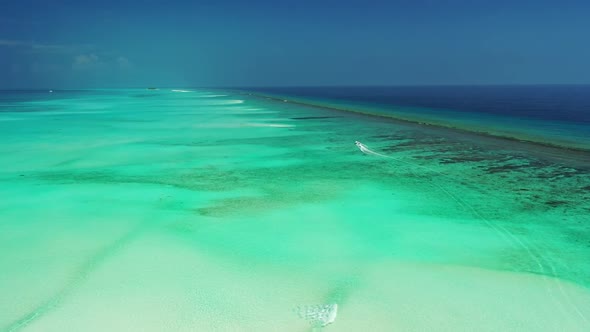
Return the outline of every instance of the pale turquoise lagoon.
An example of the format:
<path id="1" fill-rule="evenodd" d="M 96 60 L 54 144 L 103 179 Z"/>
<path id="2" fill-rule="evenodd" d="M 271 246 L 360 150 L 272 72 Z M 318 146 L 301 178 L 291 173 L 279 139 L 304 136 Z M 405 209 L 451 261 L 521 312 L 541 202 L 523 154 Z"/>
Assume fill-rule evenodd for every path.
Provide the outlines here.
<path id="1" fill-rule="evenodd" d="M 351 113 L 262 98 L 245 93 L 216 90 L 126 90 L 0 92 L 0 331 L 581 331 L 590 331 L 590 157 L 588 152 L 563 150 Z M 377 154 L 363 154 L 354 144 L 357 139 Z"/>

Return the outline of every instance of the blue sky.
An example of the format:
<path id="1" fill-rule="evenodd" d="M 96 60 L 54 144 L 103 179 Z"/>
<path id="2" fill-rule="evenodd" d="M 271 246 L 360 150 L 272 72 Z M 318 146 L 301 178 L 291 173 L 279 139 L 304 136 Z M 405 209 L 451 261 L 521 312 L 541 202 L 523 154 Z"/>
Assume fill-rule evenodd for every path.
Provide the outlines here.
<path id="1" fill-rule="evenodd" d="M 57 0 L 47 1 L 0 1 L 0 88 L 65 88 L 175 86 L 247 86 L 473 84 L 590 84 L 590 1 L 488 1 L 468 0 L 317 1 L 224 1 L 123 1 L 103 0 L 94 2 Z"/>

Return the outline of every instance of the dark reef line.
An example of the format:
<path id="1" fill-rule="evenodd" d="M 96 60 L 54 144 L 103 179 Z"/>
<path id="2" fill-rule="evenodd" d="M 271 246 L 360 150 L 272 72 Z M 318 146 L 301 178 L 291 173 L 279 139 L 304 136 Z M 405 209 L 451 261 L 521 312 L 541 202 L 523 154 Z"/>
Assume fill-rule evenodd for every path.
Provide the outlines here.
<path id="1" fill-rule="evenodd" d="M 474 135 L 479 137 L 492 139 L 501 142 L 522 147 L 545 148 L 545 154 L 552 155 L 562 155 L 567 152 L 570 156 L 574 155 L 576 159 L 581 160 L 590 167 L 590 149 L 579 147 L 558 144 L 549 142 L 526 139 L 493 133 L 467 129 L 453 126 L 449 124 L 445 124 L 433 122 L 427 122 L 409 119 L 388 114 L 376 113 L 361 110 L 357 109 L 323 105 L 318 103 L 289 99 L 284 98 L 291 98 L 287 96 L 280 97 L 273 95 L 269 95 L 258 92 L 252 92 L 244 90 L 234 90 L 235 93 L 244 94 L 257 98 L 321 109 L 333 111 L 352 113 L 358 115 L 385 119 L 394 122 L 432 128 L 449 131 L 465 135 Z"/>

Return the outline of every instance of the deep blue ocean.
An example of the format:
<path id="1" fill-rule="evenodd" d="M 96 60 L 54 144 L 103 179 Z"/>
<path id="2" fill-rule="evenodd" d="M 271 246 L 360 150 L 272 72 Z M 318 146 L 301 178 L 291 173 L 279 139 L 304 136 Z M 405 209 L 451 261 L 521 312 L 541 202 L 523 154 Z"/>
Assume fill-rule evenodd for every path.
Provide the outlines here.
<path id="1" fill-rule="evenodd" d="M 247 89 L 254 92 L 292 98 L 305 102 L 317 102 L 333 105 L 351 105 L 347 108 L 369 108 L 387 115 L 415 115 L 423 119 L 432 119 L 452 125 L 459 125 L 463 128 L 472 126 L 491 132 L 501 132 L 503 137 L 521 134 L 532 140 L 541 140 L 547 143 L 590 148 L 590 85 L 541 85 L 529 86 L 519 85 L 517 86 L 421 86 L 403 87 L 399 86 L 387 87 L 292 87 Z"/>

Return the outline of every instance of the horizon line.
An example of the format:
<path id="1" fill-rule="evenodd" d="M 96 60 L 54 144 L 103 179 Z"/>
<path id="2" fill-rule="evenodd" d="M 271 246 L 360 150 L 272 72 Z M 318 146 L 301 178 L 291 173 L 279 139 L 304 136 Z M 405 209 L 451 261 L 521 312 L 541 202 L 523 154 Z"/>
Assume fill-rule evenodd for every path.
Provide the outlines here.
<path id="1" fill-rule="evenodd" d="M 154 86 L 148 85 L 144 86 L 108 87 L 80 87 L 76 88 L 72 87 L 20 87 L 0 88 L 0 91 L 27 91 L 50 90 L 72 91 L 73 90 L 106 90 L 129 89 L 147 89 L 151 88 L 162 89 L 173 89 L 177 88 L 192 89 L 251 89 L 262 88 L 266 89 L 273 88 L 367 88 L 390 87 L 481 87 L 499 87 L 522 86 L 590 86 L 590 83 L 493 83 L 489 84 L 377 84 L 355 85 L 342 84 L 336 85 L 261 85 L 243 86 L 235 85 L 213 86 L 184 86 L 176 85 Z"/>

